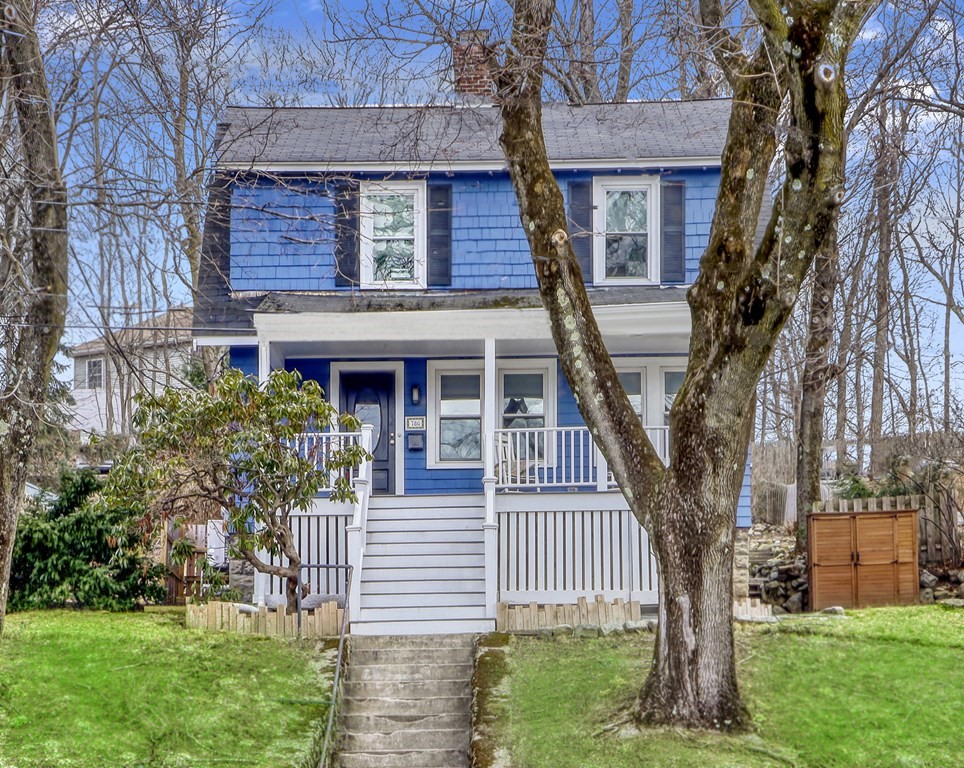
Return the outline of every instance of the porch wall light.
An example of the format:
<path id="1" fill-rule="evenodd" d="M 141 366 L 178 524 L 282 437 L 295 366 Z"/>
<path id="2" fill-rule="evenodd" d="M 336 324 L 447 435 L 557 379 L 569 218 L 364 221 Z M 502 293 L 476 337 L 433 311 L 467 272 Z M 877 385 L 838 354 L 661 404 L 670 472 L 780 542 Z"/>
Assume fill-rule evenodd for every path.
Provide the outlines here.
<path id="1" fill-rule="evenodd" d="M 421 390 L 419 384 L 414 384 L 411 389 L 411 401 L 413 405 L 418 405 L 421 400 Z"/>

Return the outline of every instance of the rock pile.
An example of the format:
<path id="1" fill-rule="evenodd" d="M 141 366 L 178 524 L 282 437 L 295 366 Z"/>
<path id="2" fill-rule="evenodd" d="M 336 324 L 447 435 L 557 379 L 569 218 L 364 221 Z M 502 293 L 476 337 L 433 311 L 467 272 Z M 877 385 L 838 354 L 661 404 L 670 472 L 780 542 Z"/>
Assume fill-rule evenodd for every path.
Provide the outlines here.
<path id="1" fill-rule="evenodd" d="M 920 571 L 920 602 L 924 604 L 954 600 L 964 599 L 964 569 L 932 567 Z"/>
<path id="2" fill-rule="evenodd" d="M 799 557 L 790 559 L 772 558 L 762 563 L 751 565 L 750 591 L 753 597 L 755 589 L 762 601 L 773 606 L 774 615 L 785 613 L 801 613 L 806 609 L 809 586 L 805 559 Z"/>

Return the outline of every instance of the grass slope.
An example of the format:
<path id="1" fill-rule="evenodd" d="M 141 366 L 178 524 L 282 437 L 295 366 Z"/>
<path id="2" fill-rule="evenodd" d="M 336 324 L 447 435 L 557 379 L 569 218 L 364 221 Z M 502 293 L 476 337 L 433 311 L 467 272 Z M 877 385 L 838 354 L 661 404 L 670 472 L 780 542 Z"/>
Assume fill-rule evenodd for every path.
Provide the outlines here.
<path id="1" fill-rule="evenodd" d="M 630 768 L 759 768 L 782 765 L 809 768 L 947 768 L 964 764 L 964 733 L 959 725 L 964 703 L 964 611 L 931 606 L 855 612 L 846 620 L 798 619 L 773 626 L 742 627 L 737 630 L 741 683 L 754 717 L 754 732 L 745 735 L 689 734 L 668 730 L 640 732 L 628 726 L 603 730 L 625 715 L 647 671 L 652 652 L 652 636 L 608 638 L 590 640 L 513 638 L 507 652 L 508 674 L 491 700 L 489 715 L 498 720 L 496 736 L 508 749 L 503 761 L 517 768 Z"/>
<path id="2" fill-rule="evenodd" d="M 173 612 L 118 614 L 83 612 L 41 612 L 10 615 L 0 643 L 0 768 L 128 768 L 231 766 L 278 768 L 295 765 L 308 753 L 314 733 L 326 713 L 332 659 L 313 644 L 285 642 L 274 639 L 186 630 L 183 625 L 183 608 Z"/>

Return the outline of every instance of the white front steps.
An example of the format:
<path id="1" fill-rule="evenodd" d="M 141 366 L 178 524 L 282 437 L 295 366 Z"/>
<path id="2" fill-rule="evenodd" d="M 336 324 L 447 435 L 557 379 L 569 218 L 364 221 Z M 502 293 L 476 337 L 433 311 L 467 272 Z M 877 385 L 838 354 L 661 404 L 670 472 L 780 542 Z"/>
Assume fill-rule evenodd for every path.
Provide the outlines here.
<path id="1" fill-rule="evenodd" d="M 359 619 L 352 622 L 351 632 L 358 635 L 405 634 L 481 633 L 494 630 L 494 621 L 485 617 L 485 562 L 482 524 L 484 520 L 484 497 L 480 495 L 454 496 L 376 496 L 370 500 L 365 553 L 361 574 Z"/>

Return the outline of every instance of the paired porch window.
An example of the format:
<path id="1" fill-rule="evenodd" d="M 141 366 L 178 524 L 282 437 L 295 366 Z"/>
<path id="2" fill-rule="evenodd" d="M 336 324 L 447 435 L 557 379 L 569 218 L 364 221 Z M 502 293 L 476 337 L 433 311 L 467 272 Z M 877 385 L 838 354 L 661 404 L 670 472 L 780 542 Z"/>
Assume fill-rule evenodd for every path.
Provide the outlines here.
<path id="1" fill-rule="evenodd" d="M 482 460 L 482 420 L 481 375 L 477 373 L 440 373 L 438 379 L 439 398 L 438 411 L 438 459 L 442 462 L 478 462 Z"/>
<path id="2" fill-rule="evenodd" d="M 362 186 L 361 207 L 361 287 L 386 288 L 420 288 L 426 285 L 425 232 L 425 184 L 420 182 L 400 182 L 396 183 L 372 183 Z"/>
<path id="3" fill-rule="evenodd" d="M 685 375 L 685 371 L 664 371 L 663 374 L 664 411 L 663 416 L 664 426 L 669 426 L 669 419 L 670 411 L 680 388 L 683 382 Z"/>

